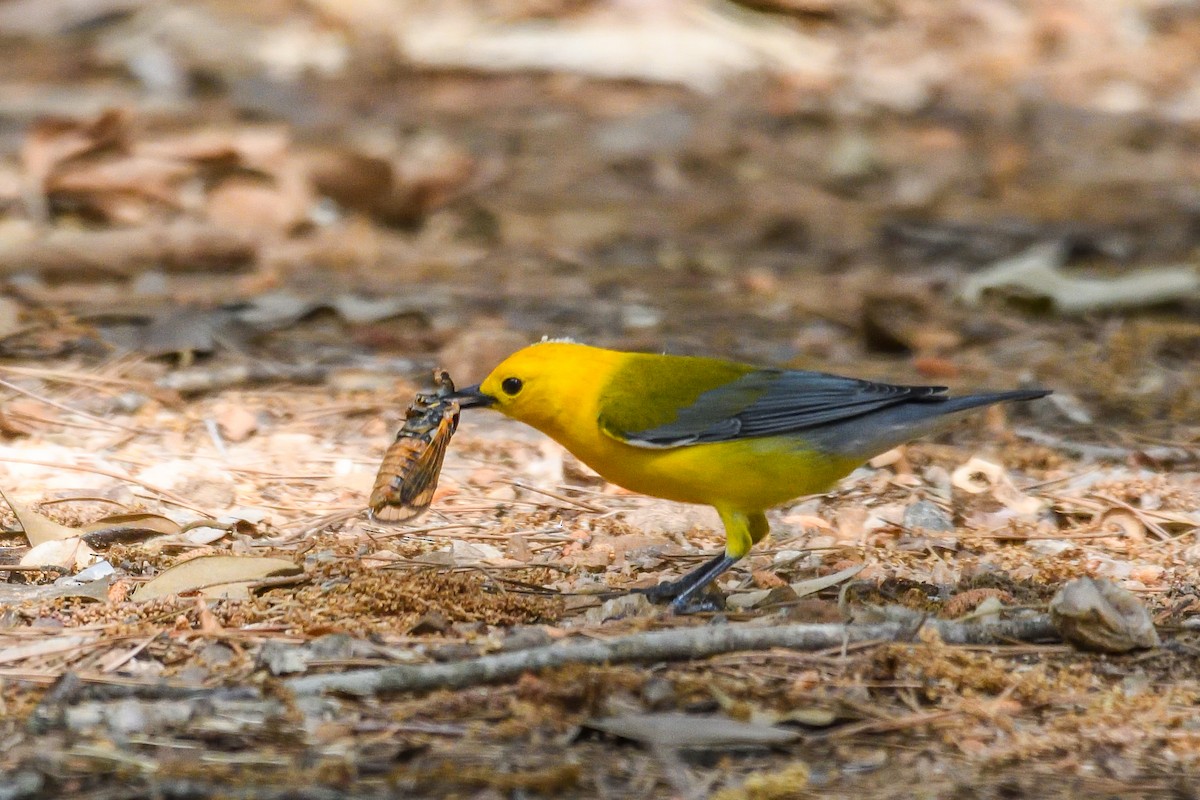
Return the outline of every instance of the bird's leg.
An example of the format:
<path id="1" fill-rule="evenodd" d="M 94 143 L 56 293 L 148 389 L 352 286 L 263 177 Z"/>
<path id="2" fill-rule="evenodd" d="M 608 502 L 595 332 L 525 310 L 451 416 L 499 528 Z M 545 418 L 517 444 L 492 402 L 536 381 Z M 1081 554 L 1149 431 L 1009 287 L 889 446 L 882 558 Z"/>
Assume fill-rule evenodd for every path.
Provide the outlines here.
<path id="1" fill-rule="evenodd" d="M 653 602 L 675 601 L 672 606 L 682 597 L 689 599 L 737 561 L 722 552 L 696 569 L 673 581 L 664 582 L 650 588 L 633 590 L 637 593 L 643 594 Z"/>
<path id="2" fill-rule="evenodd" d="M 726 551 L 675 581 L 663 583 L 646 590 L 641 590 L 653 603 L 671 599 L 671 609 L 677 613 L 701 610 L 720 610 L 708 602 L 693 603 L 696 596 L 746 554 L 754 544 L 764 538 L 770 529 L 765 515 L 760 512 L 749 514 L 718 509 L 726 530 L 727 540 Z"/>
<path id="3" fill-rule="evenodd" d="M 690 611 L 717 611 L 722 610 L 724 603 L 723 597 L 719 597 L 719 606 L 706 599 L 700 601 L 695 597 L 709 586 L 716 578 L 727 570 L 738 560 L 724 553 L 685 576 L 675 583 L 682 585 L 670 604 L 670 609 L 676 613 L 686 613 Z"/>

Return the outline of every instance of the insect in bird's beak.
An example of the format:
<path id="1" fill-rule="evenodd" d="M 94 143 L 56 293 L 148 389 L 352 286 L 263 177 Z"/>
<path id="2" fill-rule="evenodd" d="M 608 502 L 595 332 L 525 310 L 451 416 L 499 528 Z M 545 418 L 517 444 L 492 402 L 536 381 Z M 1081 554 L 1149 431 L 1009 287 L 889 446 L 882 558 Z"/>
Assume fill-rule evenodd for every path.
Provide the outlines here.
<path id="1" fill-rule="evenodd" d="M 444 399 L 456 401 L 460 408 L 485 407 L 493 405 L 497 399 L 489 395 L 485 394 L 480 391 L 480 384 L 463 388 L 456 391 L 444 397 Z"/>

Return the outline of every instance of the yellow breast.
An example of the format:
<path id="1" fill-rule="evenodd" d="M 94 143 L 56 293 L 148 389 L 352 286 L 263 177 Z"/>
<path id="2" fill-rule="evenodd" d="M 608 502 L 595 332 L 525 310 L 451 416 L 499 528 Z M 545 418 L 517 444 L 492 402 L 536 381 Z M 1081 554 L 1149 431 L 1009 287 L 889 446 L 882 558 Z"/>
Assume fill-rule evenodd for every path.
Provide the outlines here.
<path id="1" fill-rule="evenodd" d="M 666 449 L 648 449 L 621 443 L 605 435 L 597 427 L 595 435 L 559 442 L 610 482 L 637 492 L 680 502 L 704 504 L 747 512 L 765 510 L 801 496 L 823 492 L 859 465 L 858 461 L 831 456 L 805 447 L 802 442 L 792 437 L 778 437 L 686 446 Z"/>

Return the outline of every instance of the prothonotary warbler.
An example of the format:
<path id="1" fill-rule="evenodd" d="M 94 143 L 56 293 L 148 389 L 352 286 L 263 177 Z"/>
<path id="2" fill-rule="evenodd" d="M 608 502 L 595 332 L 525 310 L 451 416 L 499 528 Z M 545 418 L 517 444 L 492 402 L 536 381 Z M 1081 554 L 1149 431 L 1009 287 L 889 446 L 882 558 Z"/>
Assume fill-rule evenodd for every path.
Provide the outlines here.
<path id="1" fill-rule="evenodd" d="M 890 385 L 817 372 L 766 368 L 710 358 L 621 352 L 564 341 L 550 341 L 529 346 L 508 357 L 480 384 L 453 394 L 463 408 L 487 405 L 550 436 L 609 481 L 636 492 L 680 502 L 711 505 L 717 510 L 726 531 L 726 551 L 691 573 L 648 592 L 655 600 L 671 599 L 674 611 L 686 610 L 698 592 L 742 557 L 769 532 L 766 510 L 805 495 L 822 493 L 869 458 L 938 428 L 959 412 L 1003 401 L 1036 399 L 1050 392 L 1038 389 L 949 397 L 944 387 Z"/>

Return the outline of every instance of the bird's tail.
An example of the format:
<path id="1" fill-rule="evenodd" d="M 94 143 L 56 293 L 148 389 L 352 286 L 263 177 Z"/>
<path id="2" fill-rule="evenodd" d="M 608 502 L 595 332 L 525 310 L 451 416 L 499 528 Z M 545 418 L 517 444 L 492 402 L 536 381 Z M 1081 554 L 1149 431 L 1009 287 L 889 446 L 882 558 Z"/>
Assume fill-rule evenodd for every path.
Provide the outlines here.
<path id="1" fill-rule="evenodd" d="M 823 451 L 865 460 L 898 445 L 938 430 L 948 425 L 962 412 L 1001 402 L 1033 400 L 1051 394 L 1049 390 L 1031 389 L 975 394 L 956 397 L 932 395 L 884 408 L 853 418 L 806 432 L 809 441 Z"/>
<path id="2" fill-rule="evenodd" d="M 1052 390 L 1038 389 L 1016 390 L 968 395 L 959 397 L 949 397 L 941 398 L 941 403 L 929 403 L 941 414 L 951 414 L 1000 402 L 1019 401 L 1027 401 L 1041 398 L 1051 394 Z"/>

